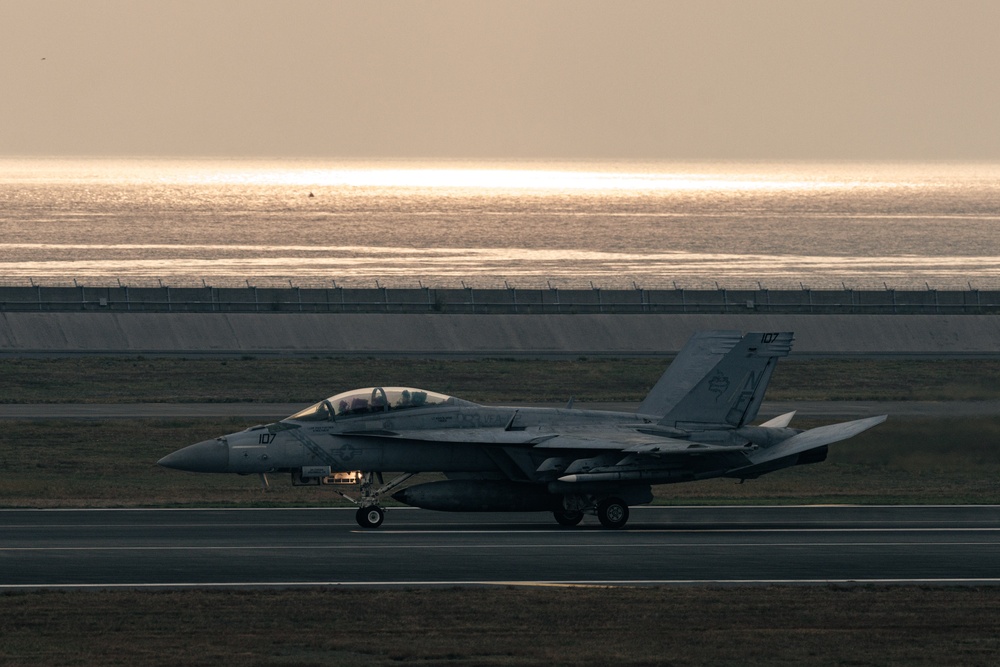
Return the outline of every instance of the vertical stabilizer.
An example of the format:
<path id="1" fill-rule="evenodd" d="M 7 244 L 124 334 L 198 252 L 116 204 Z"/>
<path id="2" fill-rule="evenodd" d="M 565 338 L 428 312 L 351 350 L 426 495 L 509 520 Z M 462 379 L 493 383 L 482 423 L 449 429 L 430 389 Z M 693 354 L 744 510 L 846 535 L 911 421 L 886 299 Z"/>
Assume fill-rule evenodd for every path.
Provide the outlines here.
<path id="1" fill-rule="evenodd" d="M 721 358 L 715 366 L 708 370 L 686 394 L 676 402 L 660 421 L 661 424 L 681 427 L 722 426 L 737 427 L 755 419 L 778 358 L 788 356 L 794 336 L 789 332 L 774 333 L 748 333 Z"/>
<path id="2" fill-rule="evenodd" d="M 742 334 L 738 331 L 713 330 L 696 332 L 690 338 L 637 409 L 639 414 L 661 416 L 671 411 L 723 358 L 732 349 L 741 341 Z"/>

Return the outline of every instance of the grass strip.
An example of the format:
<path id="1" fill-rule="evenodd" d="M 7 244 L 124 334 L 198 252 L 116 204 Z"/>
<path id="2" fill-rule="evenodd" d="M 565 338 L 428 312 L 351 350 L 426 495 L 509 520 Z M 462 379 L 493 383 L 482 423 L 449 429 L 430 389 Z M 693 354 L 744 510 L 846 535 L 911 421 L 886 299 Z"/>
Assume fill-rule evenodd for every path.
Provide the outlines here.
<path id="1" fill-rule="evenodd" d="M 0 665 L 20 666 L 212 665 L 451 665 L 853 665 L 994 665 L 1000 650 L 1000 588 L 857 587 L 673 588 L 537 588 L 377 590 L 203 591 L 163 592 L 37 592 L 0 595 Z"/>
<path id="2" fill-rule="evenodd" d="M 0 403 L 269 402 L 311 403 L 344 390 L 375 385 L 420 387 L 480 402 L 562 402 L 573 396 L 580 401 L 640 401 L 667 367 L 669 359 L 605 358 L 566 360 L 516 360 L 506 359 L 448 360 L 364 358 L 194 359 L 122 357 L 77 357 L 48 359 L 18 358 L 0 359 Z M 770 400 L 1000 400 L 1000 360 L 787 359 L 778 365 L 766 396 Z"/>

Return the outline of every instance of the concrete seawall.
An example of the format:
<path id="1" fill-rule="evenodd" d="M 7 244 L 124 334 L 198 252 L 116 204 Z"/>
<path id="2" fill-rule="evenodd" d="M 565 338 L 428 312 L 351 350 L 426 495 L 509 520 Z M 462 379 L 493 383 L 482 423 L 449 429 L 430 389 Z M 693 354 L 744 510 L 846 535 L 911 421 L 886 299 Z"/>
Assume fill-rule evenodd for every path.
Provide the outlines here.
<path id="1" fill-rule="evenodd" d="M 0 355 L 144 354 L 163 355 L 307 355 L 516 356 L 663 355 L 675 353 L 695 330 L 728 329 L 747 331 L 795 331 L 795 355 L 1000 356 L 1000 315 L 827 315 L 627 314 L 527 315 L 215 313 L 42 313 L 0 312 Z"/>

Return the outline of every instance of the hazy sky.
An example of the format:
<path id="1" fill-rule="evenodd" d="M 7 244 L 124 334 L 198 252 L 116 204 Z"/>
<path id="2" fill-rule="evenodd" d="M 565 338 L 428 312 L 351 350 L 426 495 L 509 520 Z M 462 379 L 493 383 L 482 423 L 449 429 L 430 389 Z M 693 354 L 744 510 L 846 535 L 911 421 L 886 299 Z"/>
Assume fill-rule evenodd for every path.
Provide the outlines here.
<path id="1" fill-rule="evenodd" d="M 116 155 L 167 156 L 749 159 L 1000 159 L 1000 3 L 996 0 L 765 0 L 712 0 L 640 2 L 433 0 L 347 2 L 327 0 L 0 0 L 0 155 Z"/>

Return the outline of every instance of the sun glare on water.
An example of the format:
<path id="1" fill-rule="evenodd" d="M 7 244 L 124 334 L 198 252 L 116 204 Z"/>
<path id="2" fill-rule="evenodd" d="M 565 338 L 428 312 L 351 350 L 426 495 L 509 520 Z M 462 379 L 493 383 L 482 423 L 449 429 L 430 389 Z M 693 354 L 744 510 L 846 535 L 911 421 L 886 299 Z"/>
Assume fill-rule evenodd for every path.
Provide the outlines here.
<path id="1" fill-rule="evenodd" d="M 381 187 L 414 188 L 578 191 L 659 191 L 682 190 L 748 190 L 815 187 L 816 183 L 766 180 L 703 174 L 661 173 L 627 173 L 588 171 L 567 171 L 543 169 L 423 168 L 365 168 L 293 169 L 206 173 L 209 181 L 266 185 L 290 185 L 328 187 Z"/>
<path id="2" fill-rule="evenodd" d="M 0 160 L 0 182 L 146 183 L 191 185 L 276 186 L 331 188 L 386 188 L 527 191 L 683 192 L 688 191 L 796 191 L 905 186 L 913 180 L 927 185 L 927 175 L 907 165 L 798 165 L 791 163 L 547 162 L 433 161 L 378 160 L 374 161 L 164 159 L 134 159 Z"/>

